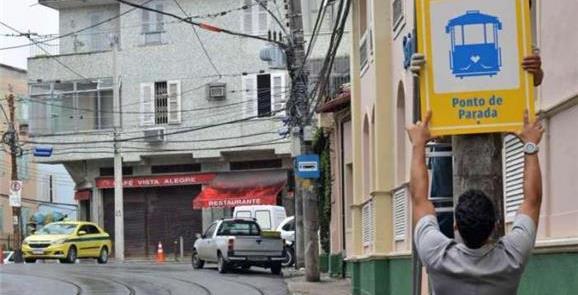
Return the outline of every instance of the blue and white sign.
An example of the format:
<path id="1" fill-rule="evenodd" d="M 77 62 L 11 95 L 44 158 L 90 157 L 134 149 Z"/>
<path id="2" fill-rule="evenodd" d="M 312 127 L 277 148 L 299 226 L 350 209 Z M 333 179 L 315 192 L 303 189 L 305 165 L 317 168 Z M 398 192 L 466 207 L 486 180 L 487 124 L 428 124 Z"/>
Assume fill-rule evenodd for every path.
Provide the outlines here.
<path id="1" fill-rule="evenodd" d="M 519 73 L 520 68 L 517 43 L 511 41 L 517 39 L 517 24 L 514 1 L 491 0 L 477 1 L 451 0 L 447 1 L 432 1 L 431 8 L 431 36 L 433 58 L 427 59 L 433 63 L 434 79 L 434 88 L 437 93 L 443 93 L 467 91 L 477 91 L 518 88 L 520 82 Z"/>
<path id="2" fill-rule="evenodd" d="M 319 178 L 320 174 L 319 155 L 315 154 L 309 154 L 307 155 L 301 155 L 296 158 L 296 163 L 295 167 L 296 175 L 301 178 Z"/>

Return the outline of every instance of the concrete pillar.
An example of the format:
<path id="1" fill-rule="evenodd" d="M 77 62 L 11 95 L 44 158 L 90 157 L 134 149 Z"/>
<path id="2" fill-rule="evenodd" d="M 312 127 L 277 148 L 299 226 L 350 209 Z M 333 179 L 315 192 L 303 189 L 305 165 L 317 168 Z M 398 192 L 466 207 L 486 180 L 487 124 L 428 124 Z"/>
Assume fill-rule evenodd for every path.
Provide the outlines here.
<path id="1" fill-rule="evenodd" d="M 372 194 L 374 209 L 374 226 L 375 230 L 374 243 L 374 253 L 386 253 L 391 252 L 392 248 L 393 229 L 391 225 L 392 217 L 392 198 L 391 191 L 394 186 L 395 165 L 394 148 L 394 115 L 393 108 L 395 99 L 392 99 L 393 88 L 392 75 L 392 50 L 391 3 L 387 1 L 371 0 L 373 4 L 371 23 L 374 46 L 374 64 L 375 110 L 375 115 L 373 127 L 374 161 L 373 190 Z"/>
<path id="2" fill-rule="evenodd" d="M 352 135 L 353 173 L 353 203 L 351 207 L 352 229 L 351 241 L 348 241 L 351 246 L 352 253 L 347 253 L 348 257 L 354 257 L 363 254 L 362 241 L 361 205 L 363 202 L 363 192 L 362 165 L 362 124 L 363 116 L 361 108 L 361 98 L 360 59 L 359 48 L 360 42 L 359 5 L 359 1 L 353 1 L 351 9 L 352 21 L 350 68 L 351 74 L 351 113 Z"/>

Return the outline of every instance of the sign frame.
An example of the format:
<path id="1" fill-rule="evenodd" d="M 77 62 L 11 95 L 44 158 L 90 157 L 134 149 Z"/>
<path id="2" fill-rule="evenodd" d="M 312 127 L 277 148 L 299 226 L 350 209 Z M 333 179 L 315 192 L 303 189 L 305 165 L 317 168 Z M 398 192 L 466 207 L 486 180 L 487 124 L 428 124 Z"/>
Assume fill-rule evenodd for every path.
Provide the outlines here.
<path id="1" fill-rule="evenodd" d="M 515 46 L 517 50 L 518 80 L 517 87 L 501 89 L 436 92 L 434 85 L 435 81 L 432 42 L 432 26 L 431 5 L 436 5 L 443 2 L 456 2 L 456 0 L 416 0 L 416 16 L 418 52 L 425 56 L 426 62 L 420 74 L 419 84 L 421 96 L 420 101 L 422 119 L 428 111 L 433 111 L 430 126 L 432 136 L 452 135 L 519 131 L 523 126 L 523 113 L 527 109 L 532 120 L 535 116 L 535 101 L 533 76 L 522 69 L 521 64 L 524 57 L 532 54 L 532 40 L 530 20 L 530 9 L 527 0 L 500 0 L 514 2 L 516 17 L 517 36 Z M 475 118 L 468 117 L 468 113 Z"/>

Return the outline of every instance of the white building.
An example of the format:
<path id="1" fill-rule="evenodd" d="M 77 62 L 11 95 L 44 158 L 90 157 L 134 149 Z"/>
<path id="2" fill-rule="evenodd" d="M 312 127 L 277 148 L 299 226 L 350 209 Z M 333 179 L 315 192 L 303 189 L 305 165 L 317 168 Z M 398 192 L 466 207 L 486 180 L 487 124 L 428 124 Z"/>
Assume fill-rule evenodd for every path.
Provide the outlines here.
<path id="1" fill-rule="evenodd" d="M 81 203 L 80 218 L 98 222 L 114 237 L 113 136 L 116 119 L 123 159 L 124 188 L 125 255 L 142 257 L 154 254 L 158 241 L 171 244 L 182 235 L 185 240 L 185 251 L 191 249 L 194 234 L 201 232 L 210 220 L 228 214 L 229 210 L 217 208 L 193 209 L 193 198 L 210 198 L 207 187 L 239 202 L 271 202 L 271 196 L 250 199 L 251 194 L 267 187 L 277 193 L 272 200 L 278 204 L 290 204 L 293 200 L 286 196 L 291 165 L 291 147 L 288 140 L 279 135 L 289 86 L 287 71 L 270 70 L 268 64 L 259 59 L 259 51 L 267 42 L 199 29 L 167 16 L 121 4 L 112 0 L 39 0 L 40 4 L 59 10 L 61 38 L 43 45 L 49 55 L 43 50 L 28 60 L 31 110 L 30 131 L 35 145 L 51 145 L 54 149 L 53 154 L 46 162 L 64 164 L 76 183 L 76 199 Z M 269 13 L 254 1 L 132 0 L 148 7 L 185 17 L 185 13 L 177 6 L 177 1 L 192 20 L 252 35 L 266 37 L 269 31 L 281 32 Z M 285 15 L 283 1 L 265 1 L 266 8 L 283 19 Z M 120 113 L 113 95 L 113 87 L 120 89 Z M 120 50 L 114 51 L 110 45 L 111 36 L 118 38 Z"/>

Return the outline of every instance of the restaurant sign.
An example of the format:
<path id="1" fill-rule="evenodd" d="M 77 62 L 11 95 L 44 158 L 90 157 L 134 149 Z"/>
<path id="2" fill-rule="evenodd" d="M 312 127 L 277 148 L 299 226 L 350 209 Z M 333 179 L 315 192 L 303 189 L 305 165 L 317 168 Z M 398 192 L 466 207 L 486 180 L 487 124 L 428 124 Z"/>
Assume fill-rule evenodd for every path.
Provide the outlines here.
<path id="1" fill-rule="evenodd" d="M 149 187 L 179 186 L 188 185 L 205 184 L 210 182 L 215 178 L 216 174 L 212 173 L 206 174 L 193 174 L 171 175 L 140 176 L 127 176 L 123 177 L 123 187 L 126 188 Z M 96 179 L 96 187 L 100 189 L 105 189 L 114 188 L 114 177 L 100 177 Z"/>

